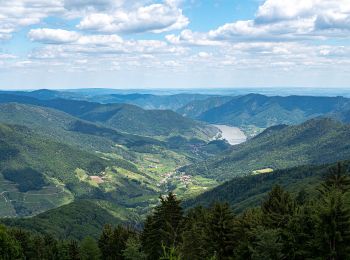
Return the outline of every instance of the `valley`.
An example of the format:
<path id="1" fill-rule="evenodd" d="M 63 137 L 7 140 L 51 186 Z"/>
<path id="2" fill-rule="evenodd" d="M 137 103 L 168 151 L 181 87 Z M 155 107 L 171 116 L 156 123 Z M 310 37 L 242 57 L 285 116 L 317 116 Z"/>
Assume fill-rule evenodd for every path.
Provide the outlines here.
<path id="1" fill-rule="evenodd" d="M 298 187 L 289 183 L 296 182 L 301 175 L 284 177 L 291 167 L 309 167 L 350 159 L 350 130 L 346 115 L 350 102 L 346 99 L 303 97 L 293 104 L 300 107 L 287 113 L 281 112 L 280 106 L 290 110 L 289 98 L 263 97 L 259 95 L 233 96 L 172 95 L 159 97 L 139 94 L 135 96 L 112 96 L 104 95 L 103 100 L 122 102 L 123 98 L 129 100 L 128 104 L 89 102 L 86 97 L 79 101 L 79 94 L 44 91 L 32 92 L 0 93 L 0 207 L 0 216 L 7 225 L 43 230 L 47 229 L 47 221 L 57 215 L 67 214 L 71 217 L 68 211 L 91 214 L 91 219 L 85 224 L 94 223 L 101 228 L 104 221 L 138 226 L 159 203 L 159 196 L 173 192 L 188 208 L 198 205 L 208 205 L 217 200 L 230 202 L 237 212 L 241 212 L 260 203 L 265 191 L 277 182 L 282 181 L 293 191 L 298 191 Z M 66 230 L 54 230 L 63 237 L 70 236 L 80 238 L 89 234 L 95 236 L 96 228 L 91 227 L 87 232 L 72 226 L 74 232 L 68 234 Z M 98 216 L 99 221 L 92 220 L 94 213 L 86 208 L 78 209 L 79 201 L 86 201 L 86 205 L 104 213 Z M 174 111 L 153 109 L 163 107 L 162 102 Z M 257 189 L 257 182 L 273 179 Z M 208 109 L 221 110 L 226 112 L 216 112 L 216 119 Z M 337 153 L 333 153 L 333 147 L 337 147 Z M 174 105 L 169 104 L 174 99 Z"/>

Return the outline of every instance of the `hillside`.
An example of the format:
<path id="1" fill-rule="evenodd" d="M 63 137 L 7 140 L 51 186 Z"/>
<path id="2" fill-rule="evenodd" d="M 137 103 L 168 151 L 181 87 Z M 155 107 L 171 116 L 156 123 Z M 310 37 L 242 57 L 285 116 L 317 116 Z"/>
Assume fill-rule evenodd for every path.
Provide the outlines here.
<path id="1" fill-rule="evenodd" d="M 69 100 L 63 99 L 41 100 L 30 97 L 7 94 L 0 94 L 0 103 L 7 103 L 12 102 L 35 105 L 44 107 L 53 108 L 62 111 L 78 118 L 101 124 L 105 126 L 109 127 L 132 134 L 152 136 L 167 136 L 182 135 L 190 138 L 195 137 L 208 140 L 217 133 L 217 129 L 213 127 L 182 116 L 170 110 L 145 110 L 134 105 L 122 104 L 103 104 L 84 101 Z"/>
<path id="2" fill-rule="evenodd" d="M 45 212 L 29 218 L 21 218 L 1 219 L 0 222 L 6 225 L 25 229 L 43 234 L 54 234 L 56 238 L 67 239 L 76 239 L 80 240 L 87 236 L 97 237 L 100 234 L 101 230 L 106 223 L 117 225 L 121 220 L 114 216 L 99 205 L 98 201 L 88 200 L 79 200 L 68 204 Z"/>
<path id="3" fill-rule="evenodd" d="M 243 126 L 252 125 L 264 128 L 275 125 L 282 124 L 298 124 L 315 117 L 323 115 L 328 115 L 350 109 L 350 100 L 343 97 L 323 97 L 301 96 L 289 96 L 285 97 L 277 96 L 267 96 L 256 94 L 233 97 L 230 101 L 226 102 L 221 105 L 213 107 L 201 102 L 203 101 L 192 103 L 193 107 L 187 107 L 190 112 L 186 112 L 186 107 L 179 110 L 182 114 L 186 114 L 189 116 L 206 122 L 218 124 L 226 124 L 236 126 Z M 215 104 L 215 98 L 212 102 Z M 212 99 L 208 99 L 208 102 Z"/>
<path id="4" fill-rule="evenodd" d="M 159 109 L 166 110 L 164 109 L 176 110 L 184 106 L 193 101 L 202 100 L 210 97 L 210 95 L 194 94 L 185 94 L 165 95 L 143 94 L 136 93 L 132 94 L 120 94 L 98 95 L 88 99 L 89 100 L 93 100 L 102 103 L 124 103 L 129 104 L 136 105 L 145 109 Z"/>
<path id="5" fill-rule="evenodd" d="M 1 206 L 1 210 L 0 214 L 3 216 L 22 215 L 30 215 L 69 202 L 75 196 L 83 195 L 86 191 L 82 189 L 87 186 L 80 182 L 78 178 L 75 174 L 76 169 L 83 169 L 88 173 L 92 175 L 100 174 L 109 164 L 109 162 L 89 153 L 81 151 L 66 145 L 38 136 L 28 129 L 22 126 L 15 126 L 0 124 L 0 162 L 1 160 L 0 168 Z"/>
<path id="6" fill-rule="evenodd" d="M 249 174 L 253 171 L 262 169 L 271 168 L 275 170 L 301 165 L 310 164 L 319 164 L 328 163 L 349 158 L 350 154 L 350 126 L 331 119 L 312 119 L 300 125 L 294 126 L 279 126 L 268 129 L 263 133 L 248 141 L 242 144 L 232 147 L 230 151 L 211 159 L 206 160 L 204 163 L 196 164 L 180 169 L 189 174 L 198 174 L 219 180 L 228 180 L 236 176 L 245 175 Z M 334 153 L 334 147 L 338 149 Z"/>
<path id="7" fill-rule="evenodd" d="M 35 98 L 40 100 L 65 99 L 77 100 L 95 102 L 107 104 L 110 103 L 120 103 L 136 105 L 145 109 L 160 109 L 164 110 L 169 109 L 174 111 L 184 106 L 193 101 L 202 100 L 212 97 L 212 95 L 191 93 L 173 94 L 161 94 L 133 93 L 130 91 L 126 91 L 129 93 L 124 93 L 124 91 L 110 90 L 103 91 L 102 89 L 90 90 L 91 91 L 79 90 L 75 90 L 63 91 L 43 89 L 32 91 L 1 91 L 0 93 L 7 94 L 11 94 Z"/>
<path id="8" fill-rule="evenodd" d="M 270 173 L 240 177 L 235 178 L 204 193 L 193 199 L 188 200 L 183 203 L 186 208 L 198 206 L 209 206 L 216 202 L 227 202 L 233 207 L 236 212 L 241 212 L 249 208 L 256 207 L 260 205 L 274 185 L 279 185 L 297 197 L 298 193 L 302 191 L 309 195 L 314 196 L 317 191 L 317 187 L 328 172 L 330 167 L 336 166 L 336 162 L 332 164 L 315 166 L 302 166 L 280 170 Z M 350 170 L 350 161 L 348 160 L 342 162 L 347 169 Z"/>
<path id="9" fill-rule="evenodd" d="M 229 96 L 220 96 L 216 97 L 210 97 L 206 99 L 202 100 L 197 100 L 190 102 L 187 104 L 176 110 L 178 113 L 184 116 L 195 119 L 200 117 L 205 112 L 214 108 L 219 107 L 233 99 L 233 97 Z"/>
<path id="10" fill-rule="evenodd" d="M 166 144 L 151 138 L 135 135 L 123 133 L 119 131 L 101 126 L 88 121 L 85 121 L 58 110 L 44 107 L 14 103 L 4 103 L 0 105 L 0 122 L 7 124 L 16 124 L 25 126 L 40 134 L 60 142 L 75 146 L 82 149 L 94 152 L 97 151 L 122 153 L 115 144 L 123 145 L 132 150 L 136 147 L 139 151 L 142 147 L 149 145 L 155 145 L 164 146 Z"/>

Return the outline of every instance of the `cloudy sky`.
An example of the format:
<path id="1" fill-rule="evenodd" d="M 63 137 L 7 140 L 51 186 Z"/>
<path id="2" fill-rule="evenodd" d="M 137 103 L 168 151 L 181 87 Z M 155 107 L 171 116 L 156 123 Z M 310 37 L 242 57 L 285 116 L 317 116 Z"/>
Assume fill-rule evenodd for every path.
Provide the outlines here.
<path id="1" fill-rule="evenodd" d="M 191 88 L 258 87 L 350 87 L 350 0 L 344 0 L 162 0 L 0 0 L 0 88 L 11 89 L 104 87 L 115 88 Z"/>

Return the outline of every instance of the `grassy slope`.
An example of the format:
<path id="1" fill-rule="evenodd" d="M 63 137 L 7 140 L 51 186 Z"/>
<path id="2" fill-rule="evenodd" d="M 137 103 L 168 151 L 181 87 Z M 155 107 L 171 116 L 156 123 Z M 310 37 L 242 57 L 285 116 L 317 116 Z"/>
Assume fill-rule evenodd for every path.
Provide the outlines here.
<path id="1" fill-rule="evenodd" d="M 335 163 L 333 164 L 314 166 L 301 166 L 282 170 L 278 170 L 272 173 L 268 173 L 235 178 L 211 190 L 204 193 L 193 199 L 184 202 L 185 207 L 192 207 L 198 205 L 208 206 L 218 201 L 223 202 L 227 202 L 232 205 L 237 212 L 241 212 L 248 208 L 259 206 L 267 194 L 274 185 L 280 185 L 296 196 L 299 191 L 304 190 L 311 196 L 316 195 L 316 190 L 322 179 L 328 172 L 328 168 L 335 166 Z M 350 161 L 342 161 L 349 170 L 350 168 Z"/>
<path id="2" fill-rule="evenodd" d="M 228 152 L 199 164 L 194 164 L 183 169 L 186 173 L 198 174 L 203 176 L 220 180 L 228 180 L 236 176 L 250 174 L 252 171 L 266 168 L 279 169 L 308 164 L 316 164 L 332 162 L 350 157 L 350 126 L 331 119 L 313 119 L 297 126 L 283 127 L 283 126 L 271 128 L 254 138 L 240 145 L 235 146 Z M 336 146 L 337 152 L 333 152 Z"/>

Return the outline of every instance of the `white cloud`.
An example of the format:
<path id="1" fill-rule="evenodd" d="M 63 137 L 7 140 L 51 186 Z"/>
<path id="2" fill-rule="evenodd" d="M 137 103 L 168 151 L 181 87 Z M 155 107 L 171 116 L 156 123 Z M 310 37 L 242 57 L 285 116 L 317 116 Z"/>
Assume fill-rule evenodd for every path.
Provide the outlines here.
<path id="1" fill-rule="evenodd" d="M 52 29 L 45 28 L 41 29 L 33 29 L 28 33 L 28 37 L 33 41 L 35 41 L 52 44 L 69 43 L 71 43 L 77 41 L 80 37 L 79 33 L 60 29 Z"/>
<path id="2" fill-rule="evenodd" d="M 346 0 L 291 0 L 287 1 L 275 0 L 267 0 L 260 6 L 258 11 L 254 20 L 237 21 L 232 23 L 228 23 L 208 33 L 209 39 L 222 40 L 241 41 L 246 40 L 267 41 L 296 40 L 300 39 L 303 40 L 315 37 L 321 39 L 325 39 L 331 36 L 344 37 L 349 37 L 350 27 L 350 1 Z"/>
<path id="3" fill-rule="evenodd" d="M 110 13 L 92 13 L 83 18 L 77 27 L 83 30 L 89 30 L 107 33 L 112 33 L 117 32 L 128 33 L 151 32 L 157 33 L 174 30 L 181 29 L 185 27 L 190 23 L 187 17 L 183 15 L 182 10 L 177 6 L 177 2 L 173 1 L 167 1 L 160 4 L 153 4 L 139 7 L 135 10 L 127 10 L 117 9 Z"/>
<path id="4" fill-rule="evenodd" d="M 208 38 L 206 34 L 194 32 L 188 29 L 182 31 L 179 35 L 172 34 L 168 35 L 165 37 L 168 42 L 175 45 L 182 45 L 180 44 L 187 45 L 208 46 L 213 46 L 222 45 L 222 42 L 213 40 Z"/>
<path id="5" fill-rule="evenodd" d="M 0 39 L 8 39 L 11 37 L 12 33 L 19 29 L 19 28 L 39 23 L 43 19 L 50 15 L 57 14 L 63 11 L 62 1 L 58 0 L 13 0 L 9 1 L 5 0 L 1 0 L 0 3 Z"/>

